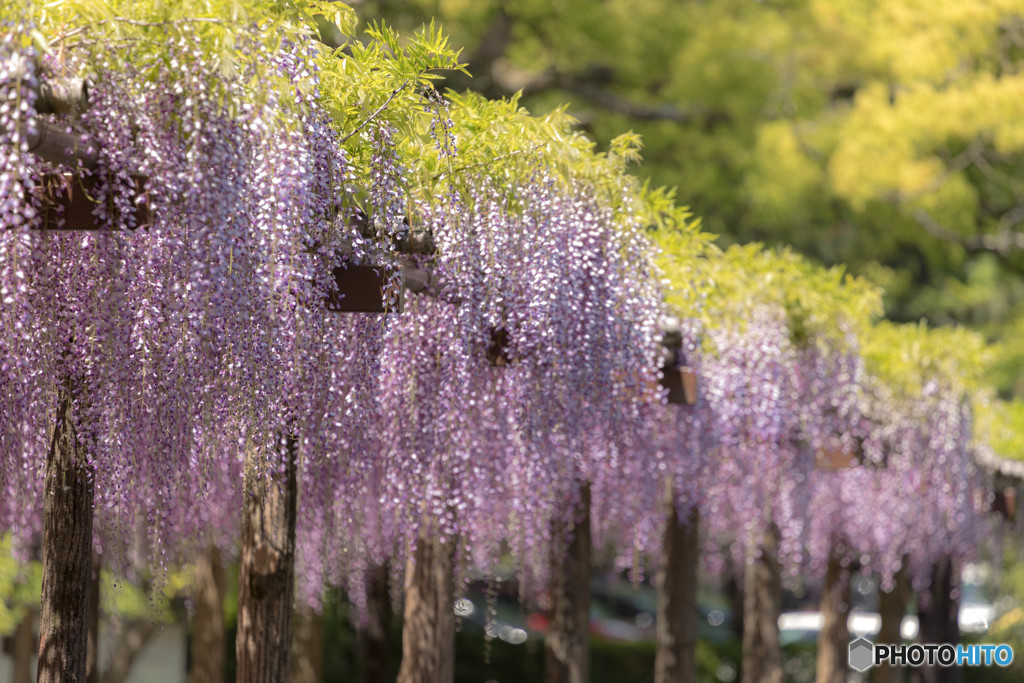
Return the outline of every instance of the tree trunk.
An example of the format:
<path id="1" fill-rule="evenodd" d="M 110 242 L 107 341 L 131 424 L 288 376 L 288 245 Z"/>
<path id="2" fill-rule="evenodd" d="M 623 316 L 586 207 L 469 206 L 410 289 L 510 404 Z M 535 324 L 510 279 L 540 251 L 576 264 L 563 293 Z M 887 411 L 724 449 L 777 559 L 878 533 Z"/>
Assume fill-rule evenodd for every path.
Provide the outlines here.
<path id="1" fill-rule="evenodd" d="M 152 638 L 160 630 L 160 624 L 144 618 L 130 622 L 117 634 L 116 645 L 112 651 L 109 665 L 101 678 L 102 683 L 124 683 L 131 672 L 135 660 Z"/>
<path id="2" fill-rule="evenodd" d="M 86 677 L 90 585 L 91 580 L 94 485 L 93 472 L 77 434 L 73 406 L 73 391 L 62 386 L 58 399 L 58 409 L 47 459 L 44 496 L 43 572 L 37 683 L 81 683 Z"/>
<path id="3" fill-rule="evenodd" d="M 933 567 L 931 584 L 928 590 L 930 600 L 922 601 L 919 607 L 919 634 L 918 641 L 922 643 L 946 643 L 955 645 L 959 643 L 959 630 L 958 623 L 959 599 L 953 595 L 953 591 L 958 589 L 959 579 L 956 567 L 951 557 L 947 556 L 936 562 Z M 921 666 L 915 672 L 916 680 L 922 683 L 958 683 L 962 680 L 961 669 L 957 667 L 944 668 Z"/>
<path id="4" fill-rule="evenodd" d="M 364 683 L 386 683 L 388 679 L 388 654 L 389 632 L 392 615 L 389 588 L 389 569 L 386 563 L 382 565 L 375 565 L 369 568 L 366 579 L 367 605 L 367 620 L 361 634 L 363 658 Z"/>
<path id="5" fill-rule="evenodd" d="M 295 615 L 295 625 L 292 646 L 291 683 L 320 683 L 322 678 L 324 650 L 323 643 L 323 616 L 311 610 L 302 610 Z"/>
<path id="6" fill-rule="evenodd" d="M 745 567 L 744 582 L 744 628 L 742 650 L 742 683 L 782 683 L 781 654 L 778 624 L 781 606 L 781 572 L 777 558 L 778 532 L 774 527 L 766 531 L 763 537 L 759 553 L 752 547 Z"/>
<path id="7" fill-rule="evenodd" d="M 698 513 L 695 507 L 685 520 L 680 519 L 671 490 L 668 502 L 668 512 L 660 562 L 656 579 L 658 591 L 657 636 L 657 648 L 655 664 L 655 683 L 696 683 L 696 639 L 697 617 L 696 605 L 697 565 L 699 558 Z"/>
<path id="8" fill-rule="evenodd" d="M 894 586 L 892 591 L 879 591 L 879 610 L 881 621 L 880 629 L 875 642 L 879 644 L 899 644 L 903 643 L 902 630 L 902 622 L 905 614 L 910 593 L 909 581 L 907 576 L 906 559 L 894 577 Z M 885 663 L 871 669 L 872 683 L 902 683 L 904 679 L 902 666 L 895 667 Z"/>
<path id="9" fill-rule="evenodd" d="M 421 531 L 416 548 L 406 567 L 402 658 L 397 683 L 452 683 L 454 676 L 454 632 L 455 626 L 454 603 L 454 539 L 448 538 L 442 543 L 433 525 L 426 525 Z"/>
<path id="10" fill-rule="evenodd" d="M 193 565 L 195 573 L 195 611 L 192 631 L 189 683 L 223 683 L 225 667 L 225 635 L 223 605 L 225 589 L 225 573 L 217 547 L 211 546 L 206 553 L 197 557 Z"/>
<path id="11" fill-rule="evenodd" d="M 274 683 L 287 680 L 290 670 L 294 584 L 295 540 L 297 492 L 296 457 L 297 445 L 293 436 L 283 438 L 284 472 L 257 478 L 258 464 L 253 456 L 247 454 L 246 469 L 246 495 L 241 544 L 236 650 L 237 662 L 237 683 Z"/>
<path id="12" fill-rule="evenodd" d="M 851 596 L 851 573 L 848 565 L 844 567 L 841 561 L 841 549 L 833 544 L 828 561 L 821 603 L 821 612 L 823 619 L 823 626 L 818 636 L 817 647 L 817 683 L 845 683 L 849 672 L 849 637 L 848 624 Z"/>
<path id="13" fill-rule="evenodd" d="M 725 559 L 726 567 L 726 574 L 724 584 L 724 588 L 733 617 L 731 621 L 731 631 L 737 641 L 742 642 L 744 631 L 744 616 L 743 583 L 745 575 L 745 563 L 737 567 L 733 559 L 733 554 L 727 547 L 721 551 Z"/>
<path id="14" fill-rule="evenodd" d="M 86 683 L 99 683 L 98 649 L 100 594 L 100 576 L 101 568 L 100 555 L 93 551 L 89 600 L 89 622 L 87 646 L 87 662 L 86 666 L 87 674 Z"/>
<path id="15" fill-rule="evenodd" d="M 551 617 L 545 643 L 545 683 L 586 683 L 589 679 L 589 622 L 591 565 L 590 484 L 582 484 L 579 506 L 576 511 L 574 525 L 561 521 L 555 524 L 551 562 L 550 592 L 551 600 Z"/>
<path id="16" fill-rule="evenodd" d="M 34 610 L 25 608 L 23 617 L 19 622 L 13 638 L 13 645 L 11 654 L 13 660 L 12 683 L 31 683 L 31 661 L 37 641 L 34 626 Z"/>

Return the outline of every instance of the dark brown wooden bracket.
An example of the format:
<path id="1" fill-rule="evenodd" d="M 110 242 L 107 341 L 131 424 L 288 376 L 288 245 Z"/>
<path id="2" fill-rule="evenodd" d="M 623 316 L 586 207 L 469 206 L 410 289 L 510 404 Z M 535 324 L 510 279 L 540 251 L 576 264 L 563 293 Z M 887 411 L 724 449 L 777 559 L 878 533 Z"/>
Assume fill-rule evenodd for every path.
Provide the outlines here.
<path id="1" fill-rule="evenodd" d="M 405 291 L 429 293 L 437 283 L 432 272 L 421 267 L 410 257 L 399 257 L 402 283 L 396 305 L 388 308 L 384 267 L 368 265 L 350 265 L 332 270 L 338 290 L 327 297 L 326 305 L 329 310 L 343 312 L 402 312 Z M 43 196 L 40 227 L 44 230 L 94 231 L 106 228 L 95 216 L 97 179 L 70 172 L 43 175 L 40 190 Z M 26 133 L 29 152 L 52 164 L 80 170 L 94 171 L 99 164 L 100 150 L 94 143 L 83 143 L 80 137 L 45 119 L 39 119 L 33 131 Z M 37 112 L 60 115 L 78 115 L 88 107 L 89 84 L 81 79 L 62 79 L 42 84 L 38 90 Z M 404 237 L 395 241 L 396 251 L 405 254 L 431 254 L 436 251 L 431 231 L 410 228 Z M 135 194 L 132 200 L 134 224 L 139 227 L 152 226 L 152 216 L 146 194 L 147 178 L 137 175 Z M 373 237 L 364 213 L 358 210 L 354 225 L 364 236 Z M 342 252 L 350 252 L 350 245 L 341 245 Z"/>
<path id="2" fill-rule="evenodd" d="M 401 313 L 404 308 L 404 287 L 400 288 L 397 304 L 390 309 L 387 308 L 385 269 L 379 266 L 359 265 L 350 264 L 344 267 L 337 267 L 333 270 L 337 291 L 328 295 L 326 305 L 329 310 L 337 312 L 383 313 L 388 312 Z"/>
<path id="3" fill-rule="evenodd" d="M 676 318 L 667 318 L 662 325 L 662 363 L 661 367 L 662 377 L 660 381 L 661 388 L 668 390 L 667 401 L 670 405 L 684 405 L 691 406 L 696 405 L 698 398 L 697 376 L 694 368 L 688 365 L 682 350 L 682 335 L 679 322 Z"/>
<path id="4" fill-rule="evenodd" d="M 94 213 L 98 203 L 96 199 L 97 179 L 90 177 L 80 176 L 73 174 L 48 174 L 42 177 L 41 188 L 45 197 L 41 209 L 41 230 L 93 231 L 104 229 Z M 135 189 L 132 213 L 136 227 L 148 227 L 153 223 L 145 192 L 146 179 L 140 176 L 135 178 Z"/>

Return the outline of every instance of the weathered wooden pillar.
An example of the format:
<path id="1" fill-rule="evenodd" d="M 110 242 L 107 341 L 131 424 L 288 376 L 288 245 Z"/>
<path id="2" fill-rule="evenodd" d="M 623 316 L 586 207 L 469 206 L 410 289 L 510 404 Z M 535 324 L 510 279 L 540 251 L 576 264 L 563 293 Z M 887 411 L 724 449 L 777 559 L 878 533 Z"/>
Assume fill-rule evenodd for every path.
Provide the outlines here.
<path id="1" fill-rule="evenodd" d="M 51 437 L 45 473 L 43 536 L 43 567 L 37 683 L 80 683 L 86 679 L 89 620 L 89 603 L 92 566 L 92 538 L 94 491 L 94 474 L 78 435 L 75 419 L 75 400 L 78 393 L 66 384 L 59 389 L 57 414 Z"/>
<path id="2" fill-rule="evenodd" d="M 389 634 L 392 617 L 392 609 L 389 588 L 389 568 L 386 564 L 374 565 L 368 569 L 366 579 L 367 618 L 360 635 L 363 658 L 364 683 L 386 683 L 388 679 L 388 656 Z"/>
<path id="3" fill-rule="evenodd" d="M 696 645 L 697 613 L 696 609 L 697 567 L 699 556 L 698 512 L 695 507 L 684 520 L 679 517 L 673 494 L 670 490 L 667 503 L 667 519 L 659 566 L 656 579 L 658 593 L 657 632 L 657 647 L 655 663 L 655 683 L 696 683 Z"/>
<path id="4" fill-rule="evenodd" d="M 831 549 L 827 565 L 820 610 L 823 618 L 823 626 L 819 632 L 817 644 L 817 683 L 845 683 L 849 674 L 849 638 L 848 623 L 851 595 L 851 573 L 848 563 L 845 567 L 842 561 L 842 545 L 834 542 Z"/>
<path id="5" fill-rule="evenodd" d="M 237 669 L 237 683 L 275 683 L 287 680 L 289 676 L 293 612 L 297 485 L 296 441 L 294 436 L 282 437 L 284 471 L 257 477 L 259 465 L 255 457 L 247 454 L 246 467 L 246 495 L 239 565 L 238 621 L 236 643 Z"/>
<path id="6" fill-rule="evenodd" d="M 585 482 L 581 487 L 580 501 L 572 521 L 563 520 L 556 523 L 553 532 L 550 587 L 551 605 L 551 616 L 548 633 L 545 639 L 545 683 L 587 683 L 589 679 L 589 623 L 591 566 L 590 487 Z"/>
<path id="7" fill-rule="evenodd" d="M 454 603 L 454 539 L 447 538 L 442 542 L 435 524 L 425 523 L 421 530 L 415 550 L 406 567 L 404 618 L 402 642 L 402 658 L 397 683 L 451 683 L 454 679 L 454 638 L 455 626 Z"/>
<path id="8" fill-rule="evenodd" d="M 11 683 L 32 683 L 31 669 L 32 656 L 38 643 L 34 626 L 35 611 L 24 607 L 24 613 L 18 624 L 13 637 L 11 654 L 13 667 Z"/>
<path id="9" fill-rule="evenodd" d="M 879 591 L 879 610 L 881 622 L 879 632 L 875 640 L 876 644 L 899 644 L 903 643 L 902 630 L 902 623 L 906 610 L 910 594 L 909 580 L 907 574 L 907 559 L 903 563 L 894 577 L 894 586 L 892 591 Z M 903 667 L 895 667 L 888 664 L 882 664 L 871 669 L 871 677 L 872 683 L 903 683 Z"/>
<path id="10" fill-rule="evenodd" d="M 223 605 L 225 590 L 225 574 L 219 551 L 215 546 L 210 546 L 206 552 L 198 556 L 193 563 L 195 611 L 193 617 L 190 666 L 188 683 L 223 683 L 225 672 L 225 635 Z"/>
<path id="11" fill-rule="evenodd" d="M 101 678 L 102 683 L 124 683 L 127 679 L 138 656 L 161 626 L 148 618 L 144 617 L 129 622 L 112 637 L 115 645 L 112 651 L 108 665 Z"/>
<path id="12" fill-rule="evenodd" d="M 758 547 L 749 547 L 744 576 L 744 623 L 742 653 L 742 683 L 782 683 L 781 653 L 778 624 L 781 608 L 781 572 L 777 557 L 779 539 L 777 530 L 773 526 L 766 530 Z"/>
<path id="13" fill-rule="evenodd" d="M 87 651 L 87 683 L 99 683 L 100 677 L 98 655 L 100 608 L 100 580 L 101 564 L 99 554 L 94 551 L 92 561 L 89 602 L 89 621 Z"/>
<path id="14" fill-rule="evenodd" d="M 953 592 L 959 588 L 959 577 L 956 564 L 951 556 L 945 556 L 936 561 L 933 567 L 928 599 L 919 601 L 919 630 L 918 643 L 946 643 L 955 645 L 959 643 L 959 600 Z M 922 666 L 912 672 L 912 679 L 924 683 L 958 683 L 962 680 L 961 669 L 957 667 L 946 668 Z"/>
<path id="15" fill-rule="evenodd" d="M 323 674 L 324 643 L 323 638 L 323 615 L 311 609 L 302 609 L 295 615 L 294 630 L 292 642 L 291 683 L 321 683 Z"/>

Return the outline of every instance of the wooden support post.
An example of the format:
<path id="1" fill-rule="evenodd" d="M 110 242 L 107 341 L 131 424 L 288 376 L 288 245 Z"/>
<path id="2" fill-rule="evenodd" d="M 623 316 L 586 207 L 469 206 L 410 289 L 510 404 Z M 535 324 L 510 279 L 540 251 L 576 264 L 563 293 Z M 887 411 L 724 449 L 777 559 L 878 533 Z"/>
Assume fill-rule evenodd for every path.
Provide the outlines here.
<path id="1" fill-rule="evenodd" d="M 410 229 L 406 236 L 395 241 L 395 245 L 397 250 L 402 253 L 415 254 L 433 254 L 436 250 L 436 246 L 431 231 L 420 229 Z"/>
<path id="2" fill-rule="evenodd" d="M 321 683 L 323 674 L 324 647 L 323 628 L 323 615 L 309 609 L 302 609 L 295 614 L 294 633 L 292 641 L 291 672 L 290 683 Z"/>
<path id="3" fill-rule="evenodd" d="M 109 663 L 101 679 L 101 683 L 125 683 L 139 655 L 160 628 L 159 624 L 147 617 L 128 621 L 119 631 L 114 638 L 115 646 L 111 654 Z"/>
<path id="4" fill-rule="evenodd" d="M 946 643 L 956 646 L 960 641 L 959 627 L 959 600 L 954 591 L 959 588 L 959 576 L 956 563 L 951 556 L 945 556 L 938 559 L 933 566 L 931 583 L 929 587 L 927 599 L 919 601 L 919 630 L 918 641 L 922 643 Z M 959 683 L 962 679 L 962 670 L 957 667 L 946 668 L 935 666 L 921 666 L 912 671 L 912 680 L 916 683 Z"/>
<path id="5" fill-rule="evenodd" d="M 819 632 L 817 644 L 817 683 L 846 683 L 849 672 L 849 637 L 848 624 L 851 594 L 851 574 L 849 566 L 843 566 L 840 546 L 834 543 L 830 551 L 821 601 L 821 612 L 824 620 L 822 628 Z"/>
<path id="6" fill-rule="evenodd" d="M 41 228 L 45 230 L 65 230 L 90 231 L 106 229 L 109 224 L 99 223 L 93 213 L 96 207 L 96 179 L 87 177 L 82 177 L 70 174 L 51 174 L 43 177 L 40 186 L 45 198 L 42 205 L 41 220 Z M 136 196 L 133 202 L 131 215 L 122 217 L 134 223 L 136 227 L 148 227 L 153 221 L 145 195 L 146 180 L 140 176 L 136 180 Z"/>
<path id="7" fill-rule="evenodd" d="M 39 82 L 36 92 L 37 97 L 35 107 L 37 112 L 46 114 L 69 115 L 77 115 L 82 113 L 89 107 L 90 87 L 89 81 L 79 78 L 55 78 Z M 11 58 L 9 73 L 13 75 L 13 79 L 24 81 L 31 65 L 27 57 L 15 55 Z"/>
<path id="8" fill-rule="evenodd" d="M 580 501 L 575 513 L 575 522 L 558 522 L 553 529 L 550 587 L 551 605 L 551 617 L 548 633 L 545 639 L 545 683 L 587 683 L 589 679 L 589 624 L 591 568 L 590 487 L 587 482 L 581 485 Z"/>
<path id="9" fill-rule="evenodd" d="M 397 683 L 452 683 L 454 679 L 454 630 L 455 626 L 454 603 L 454 539 L 447 538 L 442 542 L 435 524 L 426 523 L 421 530 L 415 551 L 406 566 L 404 620 L 402 639 L 402 658 Z"/>
<path id="10" fill-rule="evenodd" d="M 38 642 L 34 626 L 35 609 L 23 608 L 23 615 L 11 640 L 12 674 L 11 683 L 32 683 L 31 660 Z"/>
<path id="11" fill-rule="evenodd" d="M 223 605 L 225 590 L 225 574 L 218 548 L 211 545 L 207 551 L 196 558 L 193 564 L 195 575 L 195 609 L 192 632 L 190 667 L 187 683 L 223 683 L 225 671 L 225 636 Z"/>
<path id="12" fill-rule="evenodd" d="M 100 678 L 98 657 L 100 612 L 100 585 L 101 563 L 99 554 L 94 551 L 92 557 L 89 603 L 89 621 L 87 651 L 87 674 L 86 683 L 99 683 Z"/>
<path id="13" fill-rule="evenodd" d="M 333 272 L 337 289 L 327 297 L 327 310 L 338 312 L 358 312 L 379 313 L 388 312 L 384 269 L 376 266 L 358 265 L 349 264 L 345 267 L 336 267 Z M 401 288 L 397 304 L 390 312 L 401 312 L 404 303 Z"/>
<path id="14" fill-rule="evenodd" d="M 75 408 L 78 392 L 71 382 L 65 382 L 59 389 L 57 413 L 46 464 L 44 497 L 43 568 L 37 683 L 79 683 L 86 679 L 90 584 L 92 565 L 92 541 L 94 486 L 94 474 L 77 434 Z"/>
<path id="15" fill-rule="evenodd" d="M 40 113 L 70 116 L 82 114 L 89 106 L 90 85 L 88 81 L 80 78 L 69 78 L 65 79 L 54 79 L 42 82 L 39 86 L 35 109 Z"/>
<path id="16" fill-rule="evenodd" d="M 687 364 L 682 348 L 683 340 L 679 319 L 667 318 L 662 321 L 662 349 L 660 386 L 667 391 L 666 401 L 671 405 L 696 405 L 698 398 L 698 389 L 697 376 L 694 368 Z"/>
<path id="17" fill-rule="evenodd" d="M 744 578 L 742 665 L 742 683 L 782 683 L 781 651 L 778 622 L 781 609 L 781 572 L 777 557 L 779 538 L 777 531 L 772 524 L 765 532 L 759 547 L 749 547 Z"/>
<path id="18" fill-rule="evenodd" d="M 246 494 L 239 565 L 238 621 L 236 643 L 237 683 L 274 683 L 287 680 L 290 673 L 290 660 L 293 612 L 297 485 L 297 445 L 294 435 L 282 437 L 284 471 L 259 477 L 259 464 L 253 454 L 246 454 Z"/>
<path id="19" fill-rule="evenodd" d="M 38 120 L 35 132 L 30 133 L 26 132 L 28 151 L 50 163 L 75 167 L 79 166 L 86 170 L 94 170 L 98 164 L 99 158 L 99 149 L 94 143 L 82 143 L 77 135 L 68 133 L 50 122 L 43 120 Z"/>
<path id="20" fill-rule="evenodd" d="M 674 492 L 670 489 L 667 499 L 667 518 L 656 581 L 658 591 L 657 632 L 657 647 L 655 663 L 655 683 L 696 683 L 697 610 L 696 606 L 697 568 L 699 556 L 698 512 L 695 507 L 685 519 L 680 518 L 675 502 Z"/>
<path id="21" fill-rule="evenodd" d="M 879 632 L 875 640 L 876 644 L 903 644 L 902 625 L 910 595 L 910 588 L 907 567 L 908 558 L 904 558 L 903 563 L 894 578 L 894 588 L 890 591 L 879 591 L 879 610 L 881 621 Z M 903 666 L 897 667 L 887 664 L 882 664 L 871 669 L 871 683 L 904 683 Z"/>
<path id="22" fill-rule="evenodd" d="M 392 617 L 392 608 L 389 587 L 389 569 L 387 563 L 380 565 L 373 565 L 368 570 L 366 579 L 367 621 L 360 634 L 363 657 L 364 683 L 386 683 L 388 679 L 388 666 L 389 634 Z"/>

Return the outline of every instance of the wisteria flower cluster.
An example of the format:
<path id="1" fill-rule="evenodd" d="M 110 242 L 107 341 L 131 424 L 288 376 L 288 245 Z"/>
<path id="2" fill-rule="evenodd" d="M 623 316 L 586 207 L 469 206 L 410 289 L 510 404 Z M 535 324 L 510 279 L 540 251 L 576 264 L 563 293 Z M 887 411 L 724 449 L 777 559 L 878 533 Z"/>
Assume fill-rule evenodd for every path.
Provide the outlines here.
<path id="1" fill-rule="evenodd" d="M 217 66 L 186 32 L 166 46 L 167 60 L 161 64 L 89 63 L 95 74 L 88 110 L 76 120 L 45 119 L 32 108 L 39 80 L 74 67 L 19 42 L 23 33 L 5 34 L 0 64 L 26 64 L 28 72 L 2 74 L 4 200 L 0 238 L 0 330 L 0 381 L 12 397 L 0 414 L 0 484 L 5 492 L 0 525 L 27 539 L 40 531 L 38 497 L 58 390 L 71 382 L 76 388 L 75 418 L 95 477 L 97 523 L 127 539 L 142 524 L 152 549 L 187 548 L 191 540 L 232 545 L 239 523 L 242 460 L 255 452 L 268 476 L 281 466 L 277 447 L 284 433 L 301 435 L 301 458 L 311 460 L 339 451 L 334 425 L 355 382 L 377 366 L 374 338 L 382 336 L 382 316 L 338 317 L 323 305 L 334 284 L 331 274 L 355 243 L 366 258 L 387 258 L 387 247 L 367 243 L 344 218 L 355 177 L 326 114 L 317 107 L 316 68 L 312 56 L 299 50 L 266 54 L 242 33 L 243 52 L 295 89 L 252 98 L 241 80 L 223 80 Z M 44 180 L 66 170 L 42 162 L 27 149 L 28 133 L 42 123 L 63 127 L 101 151 L 97 168 L 70 176 L 71 192 L 82 192 L 81 179 L 91 179 L 96 231 L 41 230 L 39 205 L 54 201 Z M 152 222 L 137 226 L 131 204 L 146 202 Z M 381 200 L 381 211 L 395 215 L 400 200 L 390 194 Z"/>
<path id="2" fill-rule="evenodd" d="M 351 133 L 368 168 L 356 169 L 320 93 L 320 63 L 311 48 L 262 40 L 257 26 L 239 32 L 236 73 L 272 74 L 273 86 L 254 96 L 251 79 L 232 77 L 189 30 L 175 32 L 160 63 L 93 60 L 89 108 L 73 121 L 36 111 L 40 82 L 86 67 L 71 56 L 38 53 L 20 25 L 0 41 L 0 393 L 8 397 L 0 414 L 0 526 L 31 546 L 41 530 L 42 478 L 59 392 L 74 389 L 74 416 L 94 478 L 99 547 L 124 550 L 144 537 L 155 564 L 211 543 L 234 552 L 245 489 L 286 473 L 284 442 L 297 444 L 299 598 L 314 606 L 327 584 L 347 584 L 358 607 L 365 577 L 373 565 L 403 566 L 424 527 L 459 543 L 459 571 L 488 570 L 507 552 L 518 563 L 526 590 L 545 586 L 557 529 L 571 526 L 584 485 L 590 488 L 595 542 L 613 546 L 623 568 L 657 552 L 669 494 L 682 518 L 696 508 L 712 545 L 729 544 L 738 562 L 769 526 L 779 531 L 779 556 L 791 575 L 821 568 L 838 538 L 854 560 L 871 565 L 888 581 L 908 556 L 918 580 L 940 553 L 967 554 L 979 528 L 976 475 L 970 462 L 971 419 L 958 394 L 936 380 L 917 397 L 898 396 L 870 377 L 852 332 L 818 335 L 784 298 L 765 296 L 718 309 L 725 319 L 709 326 L 686 323 L 686 350 L 702 381 L 698 406 L 666 406 L 658 388 L 663 294 L 634 193 L 624 186 L 619 196 L 522 149 L 513 166 L 474 170 L 434 198 L 414 193 L 400 129 L 378 111 Z M 358 263 L 384 268 L 388 305 L 396 310 L 403 280 L 397 247 L 410 224 L 433 235 L 437 253 L 402 259 L 431 272 L 430 287 L 407 300 L 402 315 L 332 313 L 324 302 L 335 290 L 334 269 Z M 422 96 L 431 120 L 420 141 L 454 177 L 461 143 L 449 102 L 430 88 Z M 100 153 L 95 169 L 42 162 L 28 147 L 41 127 L 60 128 Z M 43 212 L 68 192 L 88 192 L 95 201 L 94 231 L 43 230 Z M 856 453 L 857 466 L 833 473 L 815 469 L 819 453 Z"/>

